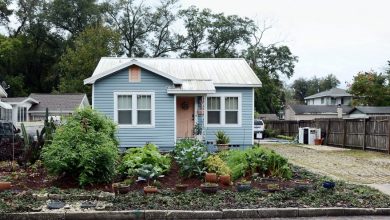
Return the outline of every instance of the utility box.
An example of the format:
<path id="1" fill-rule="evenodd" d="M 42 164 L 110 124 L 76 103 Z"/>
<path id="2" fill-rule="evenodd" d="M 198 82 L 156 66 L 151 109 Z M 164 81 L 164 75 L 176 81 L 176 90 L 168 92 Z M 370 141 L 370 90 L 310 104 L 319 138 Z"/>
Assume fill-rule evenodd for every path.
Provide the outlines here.
<path id="1" fill-rule="evenodd" d="M 301 127 L 303 128 L 299 128 L 299 135 L 298 142 L 301 144 L 305 144 L 314 145 L 315 143 L 314 139 L 320 139 L 321 137 L 321 129 L 319 128 Z"/>

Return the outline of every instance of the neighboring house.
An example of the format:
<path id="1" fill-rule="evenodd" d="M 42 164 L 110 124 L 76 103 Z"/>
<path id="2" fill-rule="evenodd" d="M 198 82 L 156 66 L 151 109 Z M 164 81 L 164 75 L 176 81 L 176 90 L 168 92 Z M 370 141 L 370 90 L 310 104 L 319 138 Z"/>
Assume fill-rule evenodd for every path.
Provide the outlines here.
<path id="1" fill-rule="evenodd" d="M 354 108 L 349 112 L 349 117 L 352 118 L 366 118 L 374 116 L 390 116 L 390 106 L 358 106 Z"/>
<path id="2" fill-rule="evenodd" d="M 349 105 L 352 101 L 352 95 L 348 93 L 347 92 L 346 90 L 337 88 L 332 88 L 332 89 L 315 94 L 304 98 L 307 105 Z"/>
<path id="3" fill-rule="evenodd" d="M 10 121 L 11 120 L 12 110 L 12 106 L 2 101 L 6 96 L 7 98 L 7 94 L 3 87 L 0 84 L 0 120 Z"/>
<path id="4" fill-rule="evenodd" d="M 137 147 L 149 142 L 156 144 L 163 150 L 172 150 L 177 139 L 194 137 L 193 127 L 201 128 L 200 136 L 209 144 L 215 144 L 215 133 L 219 130 L 225 131 L 230 138 L 230 144 L 234 147 L 253 145 L 254 87 L 261 87 L 261 82 L 244 59 L 196 59 L 142 58 L 102 58 L 96 68 L 92 76 L 84 81 L 85 84 L 92 84 L 92 104 L 93 108 L 103 113 L 114 120 L 118 125 L 118 136 L 121 147 Z"/>
<path id="5" fill-rule="evenodd" d="M 33 93 L 26 97 L 21 97 L 3 98 L 2 101 L 6 103 L 12 107 L 12 112 L 11 119 L 14 124 L 18 126 L 22 122 L 41 122 L 45 119 L 46 109 L 47 108 L 50 116 L 63 116 L 70 115 L 78 108 L 82 108 L 89 105 L 88 97 L 84 94 L 39 94 Z"/>
<path id="6" fill-rule="evenodd" d="M 285 115 L 284 116 L 285 120 L 312 120 L 316 118 L 336 118 L 338 117 L 337 110 L 337 106 L 333 105 L 288 105 L 285 109 L 284 113 Z M 343 118 L 344 117 L 346 117 L 349 112 L 352 108 L 353 107 L 342 105 L 341 104 Z"/>
<path id="7" fill-rule="evenodd" d="M 259 119 L 266 120 L 279 120 L 279 117 L 275 114 L 259 114 L 257 118 Z"/>

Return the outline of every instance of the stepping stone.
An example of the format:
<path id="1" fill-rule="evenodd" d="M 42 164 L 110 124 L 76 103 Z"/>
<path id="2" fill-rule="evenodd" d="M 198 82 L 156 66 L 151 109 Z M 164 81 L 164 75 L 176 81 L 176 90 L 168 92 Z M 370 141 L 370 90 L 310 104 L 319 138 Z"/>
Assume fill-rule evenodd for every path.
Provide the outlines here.
<path id="1" fill-rule="evenodd" d="M 49 202 L 47 206 L 48 209 L 59 209 L 64 207 L 65 205 L 65 203 L 61 201 L 51 201 L 53 202 Z"/>

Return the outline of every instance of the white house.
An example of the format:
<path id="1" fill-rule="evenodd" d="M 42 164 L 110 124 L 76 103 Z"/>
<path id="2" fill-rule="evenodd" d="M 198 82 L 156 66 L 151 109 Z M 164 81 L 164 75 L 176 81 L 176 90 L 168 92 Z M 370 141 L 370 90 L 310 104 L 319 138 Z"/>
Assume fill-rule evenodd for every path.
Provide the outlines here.
<path id="1" fill-rule="evenodd" d="M 12 106 L 4 102 L 2 102 L 2 98 L 3 99 L 8 96 L 6 92 L 0 84 L 0 120 L 11 120 L 12 108 Z"/>
<path id="2" fill-rule="evenodd" d="M 352 95 L 347 92 L 346 90 L 338 88 L 332 88 L 332 89 L 315 94 L 304 98 L 307 105 L 349 105 L 352 101 Z"/>

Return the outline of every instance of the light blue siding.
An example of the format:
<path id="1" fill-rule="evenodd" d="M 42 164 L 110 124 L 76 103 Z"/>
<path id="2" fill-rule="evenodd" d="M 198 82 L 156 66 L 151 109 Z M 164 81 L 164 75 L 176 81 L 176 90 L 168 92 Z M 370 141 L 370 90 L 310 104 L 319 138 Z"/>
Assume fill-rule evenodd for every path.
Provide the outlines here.
<path id="1" fill-rule="evenodd" d="M 207 123 L 206 125 L 205 132 L 206 142 L 212 142 L 215 144 L 216 140 L 215 135 L 216 131 L 221 130 L 225 132 L 230 138 L 230 145 L 240 145 L 241 147 L 245 147 L 249 146 L 253 144 L 253 129 L 252 131 L 253 123 L 253 113 L 254 109 L 253 96 L 253 88 L 216 88 L 216 93 L 224 92 L 233 93 L 241 93 L 242 101 L 242 109 L 241 114 L 242 122 L 241 127 L 207 127 Z"/>
<path id="2" fill-rule="evenodd" d="M 173 148 L 174 144 L 174 121 L 174 95 L 167 95 L 167 87 L 172 85 L 171 81 L 147 70 L 143 69 L 141 71 L 141 83 L 129 83 L 128 74 L 128 68 L 127 68 L 104 78 L 103 78 L 95 82 L 94 89 L 94 108 L 113 119 L 114 117 L 114 92 L 129 91 L 147 91 L 155 93 L 155 128 L 118 128 L 118 132 L 117 136 L 119 139 L 121 147 L 133 147 L 142 146 L 149 142 L 153 143 L 159 146 L 160 150 L 169 150 Z"/>

